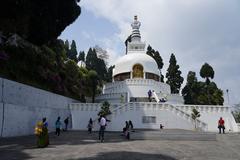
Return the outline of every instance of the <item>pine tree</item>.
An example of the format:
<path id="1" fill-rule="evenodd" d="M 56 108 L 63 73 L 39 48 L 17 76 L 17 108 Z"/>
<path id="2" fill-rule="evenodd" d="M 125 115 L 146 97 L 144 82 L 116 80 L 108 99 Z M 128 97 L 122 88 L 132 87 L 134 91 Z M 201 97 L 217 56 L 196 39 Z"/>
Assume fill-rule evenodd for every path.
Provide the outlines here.
<path id="1" fill-rule="evenodd" d="M 68 52 L 69 50 L 69 41 L 67 40 L 65 40 L 65 44 L 64 42 L 65 48 Z"/>
<path id="2" fill-rule="evenodd" d="M 146 54 L 147 54 L 153 58 L 154 58 L 154 54 L 155 50 L 149 45 L 148 45 Z"/>
<path id="3" fill-rule="evenodd" d="M 86 68 L 89 70 L 94 70 L 96 71 L 98 75 L 100 80 L 102 81 L 106 81 L 107 69 L 105 62 L 103 59 L 98 58 L 96 53 L 95 49 L 90 48 L 86 57 Z"/>
<path id="4" fill-rule="evenodd" d="M 77 60 L 77 51 L 76 44 L 74 40 L 72 40 L 71 47 L 68 53 L 68 58 L 75 61 L 75 62 L 79 62 Z"/>
<path id="5" fill-rule="evenodd" d="M 99 84 L 99 79 L 97 74 L 98 73 L 93 70 L 90 70 L 88 73 L 88 79 L 87 77 L 88 83 L 87 81 L 89 89 L 91 97 L 92 97 L 92 103 L 96 102 L 95 101 L 95 97 L 97 93 L 97 87 Z"/>
<path id="6" fill-rule="evenodd" d="M 113 68 L 116 66 L 112 65 L 114 66 L 111 66 L 108 68 L 106 81 L 108 82 L 112 82 L 112 76 Z"/>
<path id="7" fill-rule="evenodd" d="M 82 61 L 85 62 L 85 52 L 84 51 L 80 51 L 78 57 L 78 61 Z"/>
<path id="8" fill-rule="evenodd" d="M 125 41 L 126 53 L 127 54 L 128 43 L 131 42 L 131 35 L 129 35 L 127 39 Z"/>
<path id="9" fill-rule="evenodd" d="M 170 63 L 168 68 L 167 71 L 166 76 L 167 80 L 166 83 L 170 85 L 172 95 L 173 94 L 178 94 L 179 92 L 184 79 L 183 78 L 182 76 L 181 78 L 181 71 L 179 69 L 179 65 L 177 65 L 177 62 L 174 54 L 172 52 L 170 59 L 169 63 Z"/>
<path id="10" fill-rule="evenodd" d="M 95 70 L 96 68 L 97 59 L 97 55 L 92 48 L 89 48 L 86 58 L 86 68 L 89 70 Z"/>
<path id="11" fill-rule="evenodd" d="M 161 70 L 163 66 L 163 62 L 162 58 L 157 50 L 154 54 L 154 58 L 158 66 L 158 69 Z"/>
<path id="12" fill-rule="evenodd" d="M 159 71 L 161 71 L 161 69 L 162 69 L 164 64 L 162 58 L 159 53 L 159 52 L 154 50 L 150 45 L 148 45 L 146 54 L 148 54 L 150 56 L 156 61 Z M 164 77 L 161 73 L 160 78 L 161 82 L 164 82 Z"/>

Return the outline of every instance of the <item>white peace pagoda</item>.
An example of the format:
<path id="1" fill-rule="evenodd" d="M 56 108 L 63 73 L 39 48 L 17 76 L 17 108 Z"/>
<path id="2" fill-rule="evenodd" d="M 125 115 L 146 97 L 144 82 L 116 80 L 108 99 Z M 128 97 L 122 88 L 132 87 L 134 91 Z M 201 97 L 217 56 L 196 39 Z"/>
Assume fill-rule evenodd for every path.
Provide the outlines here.
<path id="1" fill-rule="evenodd" d="M 159 99 L 163 99 L 163 98 L 169 102 L 174 103 L 183 104 L 183 99 L 180 95 L 176 94 L 171 94 L 169 85 L 165 83 L 160 82 L 161 76 L 161 72 L 158 68 L 156 61 L 150 56 L 146 54 L 145 48 L 146 44 L 141 41 L 141 37 L 139 29 L 141 24 L 137 19 L 137 16 L 135 16 L 134 21 L 131 25 L 132 27 L 132 31 L 131 38 L 130 42 L 127 42 L 127 51 L 126 55 L 120 58 L 115 64 L 112 77 L 113 81 L 112 83 L 109 83 L 104 86 L 103 93 L 101 96 L 97 97 L 97 101 L 102 102 L 100 101 L 107 100 L 114 103 L 121 102 L 144 102 L 148 101 L 148 91 L 153 89 L 156 94 L 153 95 L 156 101 L 159 102 Z"/>
<path id="2" fill-rule="evenodd" d="M 127 53 L 116 62 L 113 71 L 112 77 L 113 81 L 112 83 L 108 83 L 104 86 L 102 94 L 96 98 L 96 103 L 74 103 L 70 104 L 70 108 L 73 122 L 73 129 L 81 129 L 86 130 L 86 126 L 89 118 L 97 119 L 101 106 L 103 101 L 108 101 L 111 105 L 110 107 L 112 114 L 107 117 L 112 121 L 108 125 L 107 130 L 116 131 L 121 131 L 126 121 L 130 120 L 133 122 L 134 128 L 145 129 L 159 129 L 160 124 L 169 129 L 183 129 L 192 130 L 197 126 L 198 130 L 215 132 L 218 131 L 217 124 L 220 117 L 224 117 L 225 123 L 226 131 L 233 132 L 238 132 L 238 127 L 232 114 L 230 106 L 198 105 L 185 105 L 182 96 L 173 94 L 171 94 L 169 85 L 160 81 L 161 72 L 158 68 L 157 64 L 153 58 L 146 54 L 145 47 L 145 43 L 141 41 L 141 37 L 139 29 L 141 24 L 135 15 L 134 21 L 131 25 L 132 29 L 131 41 L 127 43 Z M 197 120 L 193 120 L 191 114 L 193 108 L 197 109 L 201 115 Z M 148 90 L 154 90 L 156 94 L 153 94 L 155 101 L 151 102 L 148 102 Z M 99 129 L 97 121 L 95 121 L 95 130 Z M 167 102 L 159 102 L 163 97 Z"/>

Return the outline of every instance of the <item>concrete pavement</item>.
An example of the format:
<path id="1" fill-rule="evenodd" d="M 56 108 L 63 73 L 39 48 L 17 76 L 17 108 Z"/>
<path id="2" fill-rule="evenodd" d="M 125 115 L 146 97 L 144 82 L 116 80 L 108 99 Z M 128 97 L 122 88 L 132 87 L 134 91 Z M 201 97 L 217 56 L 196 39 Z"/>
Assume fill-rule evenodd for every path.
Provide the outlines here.
<path id="1" fill-rule="evenodd" d="M 107 132 L 105 135 L 105 142 L 101 144 L 98 140 L 98 135 L 96 131 L 91 135 L 84 131 L 72 131 L 64 132 L 58 137 L 53 134 L 50 134 L 50 145 L 46 148 L 36 148 L 36 140 L 35 136 L 30 136 L 7 138 L 0 138 L 0 160 L 9 160 L 13 159 L 20 160 L 24 159 L 43 160 L 53 159 L 60 160 L 107 160 L 156 160 L 154 159 L 163 160 L 202 160 L 206 159 L 211 160 L 240 160 L 240 134 L 229 133 L 220 135 L 213 133 L 208 133 L 179 130 L 144 131 L 138 131 L 131 133 L 131 140 L 127 140 L 118 132 Z"/>

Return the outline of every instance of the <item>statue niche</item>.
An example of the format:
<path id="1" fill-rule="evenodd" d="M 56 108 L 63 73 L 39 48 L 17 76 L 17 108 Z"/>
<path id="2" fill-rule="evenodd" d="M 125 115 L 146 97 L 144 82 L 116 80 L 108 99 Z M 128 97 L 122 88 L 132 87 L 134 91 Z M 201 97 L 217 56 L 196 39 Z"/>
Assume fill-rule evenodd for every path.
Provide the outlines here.
<path id="1" fill-rule="evenodd" d="M 132 73 L 133 77 L 134 78 L 143 78 L 143 66 L 139 64 L 135 64 L 133 67 L 133 75 Z"/>

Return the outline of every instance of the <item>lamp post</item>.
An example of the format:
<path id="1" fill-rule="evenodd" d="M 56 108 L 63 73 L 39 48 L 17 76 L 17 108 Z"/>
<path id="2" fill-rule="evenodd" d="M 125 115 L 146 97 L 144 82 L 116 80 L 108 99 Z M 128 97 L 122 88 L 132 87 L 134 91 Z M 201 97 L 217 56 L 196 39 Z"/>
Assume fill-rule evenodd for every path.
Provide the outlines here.
<path id="1" fill-rule="evenodd" d="M 229 104 L 229 90 L 227 88 L 226 90 L 228 102 L 228 106 Z"/>

